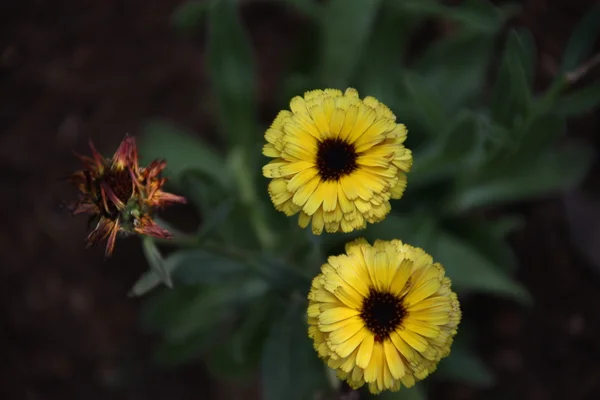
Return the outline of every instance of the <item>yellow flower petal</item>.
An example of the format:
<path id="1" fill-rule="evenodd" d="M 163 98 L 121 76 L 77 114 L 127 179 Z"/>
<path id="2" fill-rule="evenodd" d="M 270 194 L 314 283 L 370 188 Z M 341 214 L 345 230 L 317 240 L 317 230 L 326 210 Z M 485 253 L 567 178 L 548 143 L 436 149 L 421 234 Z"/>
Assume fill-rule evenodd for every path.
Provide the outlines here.
<path id="1" fill-rule="evenodd" d="M 406 372 L 404 364 L 397 350 L 391 341 L 387 340 L 383 342 L 385 356 L 387 364 L 390 370 L 391 374 L 395 379 L 399 379 L 403 377 Z"/>
<path id="2" fill-rule="evenodd" d="M 427 340 L 419 335 L 415 333 L 405 329 L 398 331 L 401 338 L 413 348 L 418 351 L 425 351 L 427 347 Z"/>
<path id="3" fill-rule="evenodd" d="M 323 324 L 330 324 L 338 322 L 354 316 L 359 315 L 359 311 L 344 307 L 339 307 L 335 308 L 329 309 L 321 313 L 319 317 L 319 322 Z"/>
<path id="4" fill-rule="evenodd" d="M 356 365 L 364 369 L 368 366 L 372 356 L 374 345 L 374 335 L 371 334 L 366 336 L 366 337 L 362 342 L 359 348 L 356 360 Z"/>
<path id="5" fill-rule="evenodd" d="M 366 336 L 370 334 L 367 329 L 364 327 L 360 330 L 353 336 L 344 342 L 334 346 L 330 345 L 330 348 L 340 357 L 346 357 L 350 355 L 360 344 L 366 337 Z"/>
<path id="6" fill-rule="evenodd" d="M 371 358 L 369 363 L 364 373 L 364 378 L 366 382 L 375 382 L 378 376 L 381 376 L 383 372 L 383 367 L 384 359 L 383 348 L 381 343 L 375 343 L 373 349 Z"/>

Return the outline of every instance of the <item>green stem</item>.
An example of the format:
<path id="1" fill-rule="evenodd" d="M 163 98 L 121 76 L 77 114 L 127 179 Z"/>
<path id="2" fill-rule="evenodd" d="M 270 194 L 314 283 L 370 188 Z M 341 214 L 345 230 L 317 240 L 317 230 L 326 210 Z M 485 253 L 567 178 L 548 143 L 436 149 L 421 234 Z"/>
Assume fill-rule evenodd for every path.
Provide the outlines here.
<path id="1" fill-rule="evenodd" d="M 242 203 L 248 211 L 248 215 L 262 248 L 270 250 L 276 246 L 277 238 L 266 222 L 264 211 L 256 193 L 255 184 L 252 174 L 252 169 L 246 152 L 243 147 L 238 146 L 231 150 L 228 161 L 236 179 Z"/>

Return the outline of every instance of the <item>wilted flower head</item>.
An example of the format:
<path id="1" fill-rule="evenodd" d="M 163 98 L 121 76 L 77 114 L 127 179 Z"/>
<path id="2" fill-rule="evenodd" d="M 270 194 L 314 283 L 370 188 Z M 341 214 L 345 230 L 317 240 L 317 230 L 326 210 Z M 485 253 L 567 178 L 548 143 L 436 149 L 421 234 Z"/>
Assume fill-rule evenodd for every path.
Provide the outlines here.
<path id="1" fill-rule="evenodd" d="M 372 246 L 362 238 L 346 244 L 346 254 L 329 257 L 328 262 L 322 266 L 321 272 L 313 281 L 309 295 L 308 318 L 310 336 L 319 355 L 329 366 L 337 371 L 337 375 L 355 389 L 367 383 L 372 394 L 386 390 L 397 391 L 402 385 L 410 387 L 433 372 L 440 360 L 448 355 L 461 318 L 461 312 L 456 294 L 452 292 L 450 279 L 446 277 L 443 267 L 421 249 L 413 247 L 398 240 L 386 241 L 377 240 Z"/>
<path id="2" fill-rule="evenodd" d="M 112 253 L 117 233 L 129 234 L 136 233 L 169 239 L 172 235 L 153 221 L 152 217 L 153 211 L 168 204 L 186 202 L 185 198 L 161 190 L 167 179 L 160 176 L 161 172 L 166 166 L 166 161 L 157 159 L 144 168 L 139 167 L 135 137 L 126 136 L 111 159 L 105 158 L 97 152 L 91 140 L 89 144 L 92 152 L 92 157 L 79 156 L 85 166 L 67 179 L 80 191 L 80 200 L 72 205 L 72 214 L 86 213 L 91 215 L 90 220 L 96 222 L 96 226 L 86 239 L 88 246 L 96 244 L 108 238 L 106 256 Z"/>
<path id="3" fill-rule="evenodd" d="M 408 136 L 405 125 L 396 122 L 396 117 L 389 108 L 371 96 L 361 99 L 355 89 L 349 88 L 343 93 L 338 90 L 330 89 L 307 91 L 303 97 L 296 96 L 291 100 L 290 109 L 281 111 L 265 134 L 266 143 L 263 148 L 263 154 L 274 159 L 263 167 L 263 176 L 272 179 L 268 187 L 270 197 L 276 209 L 289 216 L 299 214 L 299 226 L 305 227 L 311 224 L 313 233 L 351 231 L 365 228 L 367 224 L 382 221 L 391 210 L 390 199 L 402 198 L 407 182 L 407 173 L 412 167 L 412 153 L 403 144 Z"/>

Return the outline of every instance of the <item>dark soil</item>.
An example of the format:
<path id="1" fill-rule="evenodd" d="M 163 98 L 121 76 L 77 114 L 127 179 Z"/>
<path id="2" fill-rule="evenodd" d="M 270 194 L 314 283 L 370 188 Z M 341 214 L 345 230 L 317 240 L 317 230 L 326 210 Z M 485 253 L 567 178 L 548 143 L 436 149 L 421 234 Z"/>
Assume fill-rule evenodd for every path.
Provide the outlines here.
<path id="1" fill-rule="evenodd" d="M 114 151 L 126 132 L 138 133 L 144 121 L 155 116 L 167 117 L 206 136 L 215 136 L 208 82 L 205 75 L 202 39 L 178 35 L 169 24 L 169 15 L 182 0 L 55 0 L 25 0 L 0 3 L 0 219 L 0 266 L 0 399 L 127 399 L 250 398 L 255 388 L 227 389 L 207 377 L 200 364 L 165 371 L 149 363 L 152 339 L 140 333 L 136 322 L 140 302 L 125 295 L 145 266 L 138 241 L 118 241 L 114 257 L 105 262 L 102 249 L 84 250 L 85 218 L 71 218 L 59 207 L 64 199 L 73 199 L 74 192 L 56 180 L 79 166 L 71 150 L 85 153 L 89 136 L 103 153 Z M 486 297 L 465 304 L 465 311 L 478 316 L 481 355 L 499 376 L 496 387 L 486 390 L 450 383 L 434 387 L 432 399 L 600 399 L 600 278 L 572 244 L 562 199 L 555 198 L 517 207 L 526 216 L 527 225 L 510 237 L 520 261 L 520 278 L 534 296 L 535 306 L 527 311 L 507 301 Z M 571 30 L 593 1 L 527 0 L 521 22 L 533 30 L 537 43 L 541 86 L 551 78 Z M 281 65 L 271 62 L 286 51 L 286 43 L 297 31 L 298 19 L 276 7 L 252 4 L 245 7 L 244 20 L 252 34 L 259 62 L 261 106 L 267 109 L 273 100 Z M 570 124 L 570 135 L 594 140 L 597 146 L 598 116 L 591 115 Z M 597 167 L 589 181 L 595 183 L 600 175 Z M 172 211 L 187 216 L 185 206 Z"/>

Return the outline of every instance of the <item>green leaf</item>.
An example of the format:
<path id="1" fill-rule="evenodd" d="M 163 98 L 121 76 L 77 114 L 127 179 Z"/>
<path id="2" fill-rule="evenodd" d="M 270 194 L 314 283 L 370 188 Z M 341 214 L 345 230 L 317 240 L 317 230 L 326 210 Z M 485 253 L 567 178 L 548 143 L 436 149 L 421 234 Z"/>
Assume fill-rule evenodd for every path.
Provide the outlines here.
<path id="1" fill-rule="evenodd" d="M 378 395 L 374 395 L 370 394 L 369 396 L 371 399 L 384 400 L 427 400 L 427 394 L 424 388 L 423 384 L 416 383 L 416 385 L 410 388 L 402 387 L 398 392 L 394 392 L 386 391 Z"/>
<path id="2" fill-rule="evenodd" d="M 530 303 L 531 299 L 525 288 L 520 284 L 513 280 L 494 264 L 465 242 L 449 232 L 440 231 L 433 242 L 428 248 L 435 260 L 443 264 L 446 270 L 446 275 L 451 277 L 453 288 L 461 294 L 472 292 L 479 292 L 505 296 L 526 304 Z"/>
<path id="3" fill-rule="evenodd" d="M 541 153 L 550 150 L 566 132 L 566 122 L 565 118 L 554 114 L 540 115 L 532 121 L 525 127 L 526 131 L 522 134 L 517 152 L 514 156 L 509 156 L 507 162 L 517 168 L 521 168 L 525 166 L 530 162 L 532 154 Z"/>
<path id="4" fill-rule="evenodd" d="M 512 29 L 509 34 L 503 57 L 498 73 L 494 87 L 491 102 L 492 115 L 494 120 L 507 127 L 512 127 L 519 123 L 524 117 L 528 111 L 531 101 L 530 80 L 530 72 L 533 62 L 531 58 L 531 50 L 529 47 L 531 41 L 523 36 L 523 31 L 519 31 Z"/>
<path id="5" fill-rule="evenodd" d="M 156 346 L 153 356 L 153 360 L 157 363 L 166 366 L 176 366 L 194 361 L 207 351 L 213 344 L 216 340 L 219 334 L 218 330 L 207 330 L 194 335 L 181 341 L 173 342 L 163 341 Z"/>
<path id="6" fill-rule="evenodd" d="M 424 150 L 417 150 L 414 154 L 414 166 L 410 174 L 410 184 L 420 186 L 441 178 L 453 176 L 460 172 L 471 160 L 473 152 L 481 137 L 478 127 L 478 122 L 474 114 L 463 112 L 457 116 L 453 124 L 447 132 L 440 135 L 440 138 L 427 144 Z"/>
<path id="7" fill-rule="evenodd" d="M 170 271 L 166 266 L 164 260 L 153 239 L 148 236 L 144 236 L 142 240 L 142 246 L 144 254 L 150 266 L 151 271 L 155 272 L 160 279 L 167 287 L 172 288 L 172 282 L 171 278 Z"/>
<path id="8" fill-rule="evenodd" d="M 298 292 L 303 294 L 307 294 L 310 287 L 310 282 L 314 276 L 307 274 L 296 266 L 286 261 L 267 256 L 263 256 L 258 262 L 262 265 L 264 265 L 264 276 L 268 281 L 271 287 L 274 291 L 288 295 L 292 292 Z"/>
<path id="9" fill-rule="evenodd" d="M 319 70 L 321 81 L 328 87 L 343 89 L 349 84 L 349 80 L 357 65 L 374 24 L 381 0 L 372 0 L 368 1 L 358 0 L 330 0 L 323 7 L 320 23 L 322 35 L 321 40 L 320 66 Z"/>
<path id="10" fill-rule="evenodd" d="M 436 228 L 436 223 L 435 219 L 432 215 L 416 212 L 409 216 L 393 214 L 389 215 L 382 221 L 376 224 L 371 225 L 366 233 L 361 233 L 360 236 L 364 236 L 371 243 L 378 239 L 383 240 L 390 240 L 399 239 L 414 246 L 428 248 L 431 242 L 435 240 Z"/>
<path id="11" fill-rule="evenodd" d="M 444 99 L 443 104 L 447 112 L 454 112 L 464 107 L 465 102 L 477 98 L 481 93 L 484 86 L 487 70 L 490 63 L 494 42 L 493 36 L 466 31 L 455 34 L 434 42 L 417 61 L 414 67 L 424 78 L 425 82 L 432 88 Z"/>
<path id="12" fill-rule="evenodd" d="M 222 255 L 213 253 L 204 249 L 192 249 L 190 250 L 181 250 L 174 253 L 165 260 L 165 264 L 173 273 L 173 277 L 178 281 L 188 285 L 203 284 L 212 284 L 219 283 L 226 279 L 231 278 L 248 271 L 248 267 L 245 263 L 227 258 Z"/>
<path id="13" fill-rule="evenodd" d="M 256 298 L 265 294 L 268 288 L 264 281 L 256 279 L 251 280 L 247 279 L 243 281 L 234 281 L 216 286 L 203 288 L 197 292 L 196 296 L 179 311 L 177 316 L 167 328 L 165 334 L 168 341 L 180 341 L 209 329 L 216 329 L 226 318 L 231 318 L 237 307 L 248 304 Z"/>
<path id="14" fill-rule="evenodd" d="M 576 27 L 568 42 L 563 58 L 560 69 L 560 74 L 565 74 L 575 69 L 589 57 L 600 34 L 600 5 L 596 5 L 587 12 L 585 14 Z"/>
<path id="15" fill-rule="evenodd" d="M 548 195 L 577 186 L 582 180 L 589 169 L 594 156 L 593 151 L 590 147 L 579 143 L 575 143 L 560 149 L 546 151 L 540 154 L 530 153 L 530 164 L 526 165 L 520 164 L 513 165 L 510 170 L 502 169 L 494 170 L 492 175 L 482 175 L 475 181 L 458 188 L 455 196 L 451 203 L 451 208 L 457 211 L 462 211 L 481 206 L 511 202 Z M 519 169 L 518 173 L 515 169 Z"/>
<path id="16" fill-rule="evenodd" d="M 143 300 L 140 316 L 140 322 L 141 326 L 144 331 L 154 333 L 161 332 L 172 324 L 178 318 L 179 312 L 183 309 L 197 296 L 200 289 L 199 287 L 185 286 L 180 286 L 169 290 L 163 290 Z"/>
<path id="17" fill-rule="evenodd" d="M 515 51 L 518 52 L 518 57 L 522 65 L 525 75 L 525 80 L 527 83 L 528 87 L 532 87 L 536 65 L 536 58 L 535 60 L 536 51 L 535 42 L 533 36 L 530 31 L 524 28 L 514 28 L 514 29 L 510 36 L 519 43 L 515 43 Z M 509 35 L 509 41 L 512 39 Z"/>
<path id="18" fill-rule="evenodd" d="M 493 374 L 476 354 L 465 345 L 459 342 L 455 342 L 452 346 L 451 353 L 449 356 L 441 361 L 435 374 L 435 378 L 448 381 L 465 382 L 477 387 L 488 387 L 494 384 L 495 378 Z"/>
<path id="19" fill-rule="evenodd" d="M 374 26 L 368 44 L 364 50 L 357 73 L 355 75 L 359 91 L 367 93 L 381 101 L 393 110 L 399 109 L 398 104 L 398 85 L 402 77 L 402 59 L 408 45 L 411 35 L 418 25 L 422 23 L 422 18 L 414 17 L 390 7 L 385 1 L 379 14 L 377 22 Z"/>
<path id="20" fill-rule="evenodd" d="M 558 99 L 554 107 L 556 113 L 564 117 L 578 116 L 592 111 L 600 105 L 600 81 L 597 81 L 578 90 L 565 94 Z"/>
<path id="21" fill-rule="evenodd" d="M 324 389 L 327 385 L 325 377 L 325 366 L 319 359 L 308 337 L 306 321 L 306 302 L 293 300 L 284 308 L 280 308 L 276 318 L 271 327 L 263 349 L 261 372 L 262 379 L 263 399 L 268 400 L 279 400 L 283 399 L 300 400 L 315 398 L 317 391 Z"/>
<path id="22" fill-rule="evenodd" d="M 152 270 L 146 271 L 135 283 L 128 294 L 131 297 L 136 297 L 142 296 L 146 294 L 154 289 L 164 282 L 164 281 L 160 274 L 153 269 Z M 166 272 L 167 276 L 170 276 L 172 272 L 166 266 Z"/>
<path id="23" fill-rule="evenodd" d="M 232 142 L 242 145 L 248 145 L 259 140 L 259 131 L 257 118 L 255 85 L 256 77 L 252 47 L 239 16 L 235 0 L 210 0 L 207 42 L 207 48 L 208 70 L 216 101 L 218 120 L 222 129 Z"/>
<path id="24" fill-rule="evenodd" d="M 500 269 L 509 273 L 515 273 L 517 266 L 517 260 L 511 248 L 506 241 L 505 237 L 505 230 L 511 227 L 506 227 L 506 223 L 514 223 L 514 220 L 502 219 L 498 221 L 470 221 L 458 220 L 453 226 L 456 233 L 464 240 L 496 266 Z"/>
<path id="25" fill-rule="evenodd" d="M 183 3 L 177 7 L 171 16 L 171 23 L 178 29 L 185 31 L 191 31 L 198 28 L 201 24 L 206 16 L 207 12 L 207 1 L 188 1 Z"/>
<path id="26" fill-rule="evenodd" d="M 241 324 L 237 326 L 229 339 L 224 341 L 211 352 L 207 361 L 207 365 L 211 374 L 219 378 L 228 379 L 245 379 L 254 369 L 259 362 L 262 351 L 263 343 L 268 332 L 272 307 L 273 298 L 267 296 L 260 300 L 255 302 L 250 306 L 250 310 L 242 316 Z"/>
<path id="27" fill-rule="evenodd" d="M 204 219 L 199 229 L 198 233 L 198 237 L 202 239 L 210 235 L 213 231 L 217 230 L 222 227 L 225 222 L 232 213 L 235 206 L 235 199 L 230 197 L 224 200 L 216 207 L 212 213 L 207 213 L 203 214 Z"/>
<path id="28" fill-rule="evenodd" d="M 144 133 L 140 140 L 140 153 L 144 160 L 149 161 L 156 159 L 166 159 L 167 165 L 165 172 L 170 178 L 170 183 L 181 185 L 182 174 L 187 171 L 196 170 L 206 174 L 225 187 L 230 187 L 231 179 L 225 166 L 224 159 L 198 137 L 193 134 L 164 121 L 156 120 L 148 123 L 144 126 Z"/>
<path id="29" fill-rule="evenodd" d="M 443 101 L 439 93 L 432 89 L 427 82 L 425 77 L 415 73 L 407 73 L 404 76 L 403 83 L 405 92 L 408 100 L 412 103 L 414 108 L 424 125 L 427 131 L 425 133 L 432 137 L 439 137 L 446 133 L 450 125 L 443 106 Z"/>
<path id="30" fill-rule="evenodd" d="M 492 34 L 498 31 L 502 26 L 505 20 L 516 12 L 517 8 L 513 5 L 510 6 L 498 7 L 486 0 L 468 0 L 461 2 L 460 6 L 447 6 L 438 1 L 432 0 L 404 0 L 400 1 L 392 0 L 388 0 L 390 4 L 394 5 L 403 11 L 413 15 L 432 16 L 452 20 L 461 24 L 466 28 L 482 33 Z"/>

